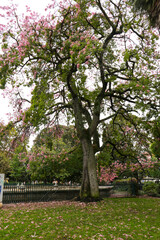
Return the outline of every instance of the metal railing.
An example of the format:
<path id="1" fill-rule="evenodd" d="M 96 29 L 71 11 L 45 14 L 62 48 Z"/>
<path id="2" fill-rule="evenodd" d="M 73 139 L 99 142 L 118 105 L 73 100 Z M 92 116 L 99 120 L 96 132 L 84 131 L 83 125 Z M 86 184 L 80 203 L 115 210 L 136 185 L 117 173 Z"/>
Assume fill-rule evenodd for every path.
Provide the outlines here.
<path id="1" fill-rule="evenodd" d="M 79 192 L 80 187 L 76 186 L 68 186 L 70 187 L 64 186 L 56 186 L 53 184 L 19 184 L 4 184 L 3 201 L 3 203 L 14 203 L 23 202 L 48 201 L 60 199 L 68 199 L 73 198 L 76 193 L 76 191 Z"/>
<path id="2" fill-rule="evenodd" d="M 10 184 L 6 183 L 4 184 L 3 197 L 3 203 L 5 204 L 10 203 L 29 202 L 33 202 L 61 200 L 69 200 L 79 195 L 80 187 L 81 186 L 68 186 L 60 185 L 56 186 L 53 184 Z M 106 197 L 110 196 L 110 193 L 121 192 L 128 192 L 129 195 L 134 196 L 132 195 L 137 195 L 137 190 L 133 184 L 125 183 L 116 183 L 116 184 L 105 186 L 101 186 L 99 187 L 101 196 Z"/>

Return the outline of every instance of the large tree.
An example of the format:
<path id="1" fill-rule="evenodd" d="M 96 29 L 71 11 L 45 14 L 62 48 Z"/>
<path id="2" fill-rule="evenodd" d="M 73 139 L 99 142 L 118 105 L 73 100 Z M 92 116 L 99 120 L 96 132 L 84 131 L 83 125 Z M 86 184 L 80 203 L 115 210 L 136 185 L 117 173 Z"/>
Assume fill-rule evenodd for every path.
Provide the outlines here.
<path id="1" fill-rule="evenodd" d="M 104 1 L 98 0 L 78 0 L 74 1 L 63 1 L 58 7 L 53 0 L 46 10 L 48 13 L 43 17 L 27 8 L 27 14 L 21 17 L 17 15 L 15 7 L 7 8 L 7 16 L 9 20 L 6 26 L 1 26 L 2 34 L 2 53 L 0 57 L 0 75 L 1 87 L 4 88 L 7 82 L 11 84 L 15 87 L 24 86 L 32 87 L 30 104 L 28 110 L 23 112 L 22 104 L 26 101 L 21 94 L 16 94 L 18 110 L 20 115 L 18 120 L 23 119 L 25 129 L 28 123 L 33 127 L 57 124 L 57 120 L 61 120 L 65 119 L 69 124 L 74 122 L 76 127 L 77 135 L 82 145 L 83 153 L 83 174 L 80 195 L 81 199 L 90 198 L 99 199 L 99 191 L 97 177 L 97 169 L 95 157 L 95 153 L 101 150 L 104 146 L 100 146 L 101 127 L 110 119 L 120 116 L 127 119 L 130 113 L 140 114 L 143 118 L 158 115 L 159 107 L 159 90 L 160 92 L 158 69 L 158 54 L 155 49 L 158 37 L 155 32 L 150 29 L 149 24 L 145 16 L 135 13 L 131 6 L 130 1 L 122 0 L 115 1 L 111 0 Z"/>

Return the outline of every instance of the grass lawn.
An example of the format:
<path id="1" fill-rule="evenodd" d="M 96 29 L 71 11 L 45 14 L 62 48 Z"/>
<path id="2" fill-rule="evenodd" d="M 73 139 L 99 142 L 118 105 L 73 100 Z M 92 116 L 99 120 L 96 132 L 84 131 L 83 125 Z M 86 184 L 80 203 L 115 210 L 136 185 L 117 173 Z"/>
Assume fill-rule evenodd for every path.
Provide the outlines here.
<path id="1" fill-rule="evenodd" d="M 81 239 L 85 240 L 90 239 L 107 239 L 105 240 L 113 239 L 117 240 L 130 239 L 149 239 L 160 240 L 160 199 L 152 198 L 107 198 L 101 202 L 95 203 L 66 202 L 31 203 L 25 204 L 17 204 L 3 205 L 3 207 L 0 211 L 0 240 L 21 240 L 25 239 L 29 240 L 34 239 L 55 240 L 59 239 L 63 240 L 76 239 Z"/>

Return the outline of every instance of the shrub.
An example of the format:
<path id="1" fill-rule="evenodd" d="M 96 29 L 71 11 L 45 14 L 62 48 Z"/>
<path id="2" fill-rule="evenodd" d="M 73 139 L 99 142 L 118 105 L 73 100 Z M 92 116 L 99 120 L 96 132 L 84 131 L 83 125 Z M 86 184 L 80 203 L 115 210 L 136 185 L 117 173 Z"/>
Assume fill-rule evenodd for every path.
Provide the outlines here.
<path id="1" fill-rule="evenodd" d="M 159 196 L 160 192 L 160 184 L 159 184 L 152 182 L 146 182 L 145 184 L 144 182 L 143 189 L 144 193 L 150 196 Z"/>
<path id="2" fill-rule="evenodd" d="M 118 179 L 114 181 L 117 183 L 129 183 L 133 182 L 137 183 L 137 179 L 133 177 L 132 178 L 130 177 L 128 178 L 122 179 Z"/>
<path id="3" fill-rule="evenodd" d="M 156 189 L 158 196 L 160 196 L 160 183 L 155 183 L 157 184 Z"/>

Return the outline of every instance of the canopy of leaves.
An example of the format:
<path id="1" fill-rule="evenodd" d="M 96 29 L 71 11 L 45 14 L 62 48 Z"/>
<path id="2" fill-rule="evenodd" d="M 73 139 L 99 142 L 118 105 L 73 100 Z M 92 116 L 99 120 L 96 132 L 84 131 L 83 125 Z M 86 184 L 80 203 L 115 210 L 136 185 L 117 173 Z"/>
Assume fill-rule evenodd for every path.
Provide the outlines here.
<path id="1" fill-rule="evenodd" d="M 141 160 L 139 159 L 144 158 L 144 153 L 149 152 L 149 147 L 151 139 L 151 137 L 149 138 L 148 132 L 143 124 L 143 122 L 138 117 L 131 115 L 133 114 L 128 114 L 124 120 L 124 118 L 119 116 L 120 117 L 115 118 L 108 124 L 104 127 L 103 134 L 103 142 L 105 143 L 105 147 L 102 151 L 102 152 L 99 157 L 102 159 L 99 164 L 102 166 L 104 165 L 109 166 L 113 161 L 117 161 L 117 160 L 123 163 L 126 162 L 130 163 L 131 162 L 139 162 L 140 165 Z M 108 157 L 104 157 L 104 153 L 106 153 Z M 103 157 L 101 157 L 101 154 L 102 154 Z"/>
<path id="2" fill-rule="evenodd" d="M 8 177 L 10 173 L 10 160 L 8 156 L 8 153 L 1 151 L 0 152 L 0 173 L 4 173 L 6 178 L 7 177 Z"/>
<path id="3" fill-rule="evenodd" d="M 27 167 L 28 161 L 25 157 L 27 153 L 27 150 L 23 148 L 25 147 L 22 145 L 20 145 L 15 148 L 13 153 L 10 159 L 10 169 L 11 167 L 9 179 L 10 181 L 21 182 L 26 182 L 26 183 L 30 181 L 30 176 L 27 170 Z M 24 156 L 25 161 L 20 161 L 19 156 L 19 155 Z"/>
<path id="4" fill-rule="evenodd" d="M 27 147 L 28 139 L 27 137 L 23 138 L 23 133 L 21 132 L 21 128 L 15 127 L 11 121 L 8 125 L 1 124 L 0 127 L 0 172 L 5 173 L 5 177 L 9 177 L 10 180 L 21 181 L 27 181 L 28 179 L 26 168 L 27 163 L 23 163 L 19 162 L 19 158 L 18 157 L 20 152 L 27 152 Z"/>
<path id="5" fill-rule="evenodd" d="M 81 124 L 77 119 L 77 126 L 81 134 L 82 124 L 88 123 L 90 130 L 95 124 L 95 120 L 100 117 L 100 112 L 112 116 L 112 113 L 118 112 L 120 109 L 136 111 L 139 107 L 144 112 L 146 108 L 151 107 L 150 115 L 155 114 L 158 102 L 156 97 L 159 90 L 159 82 L 157 72 L 157 63 L 158 53 L 155 49 L 158 36 L 151 30 L 144 16 L 135 13 L 127 1 L 118 1 L 116 4 L 109 0 L 104 3 L 99 0 L 95 1 L 85 1 L 82 5 L 81 1 L 75 1 L 77 4 L 68 4 L 61 6 L 58 15 L 50 12 L 47 16 L 39 16 L 35 13 L 28 11 L 27 15 L 21 18 L 14 14 L 16 10 L 10 7 L 8 11 L 11 21 L 3 31 L 2 40 L 3 41 L 1 59 L 0 80 L 3 88 L 6 82 L 10 82 L 15 86 L 23 85 L 33 87 L 29 110 L 19 118 L 29 122 L 33 126 L 45 124 L 52 120 L 52 124 L 60 114 L 67 114 L 68 120 L 75 116 L 75 112 L 73 103 L 73 99 L 78 98 L 82 114 Z M 15 78 L 20 72 L 27 77 Z M 19 98 L 21 105 L 26 99 Z M 15 29 L 12 27 L 14 22 Z M 96 125 L 101 122 L 96 122 Z"/>
<path id="6" fill-rule="evenodd" d="M 36 180 L 48 182 L 52 182 L 54 180 L 63 181 L 70 181 L 70 180 L 78 182 L 80 181 L 82 173 L 82 150 L 76 137 L 74 128 L 60 125 L 61 126 L 56 126 L 51 128 L 47 128 L 42 130 L 35 140 L 32 149 L 27 158 L 29 162 L 29 168 L 28 170 L 31 176 L 31 180 Z M 23 157 L 20 158 L 23 159 Z"/>
<path id="7" fill-rule="evenodd" d="M 152 129 L 154 140 L 154 141 L 151 146 L 151 148 L 153 152 L 153 154 L 158 158 L 156 159 L 160 159 L 160 116 L 158 119 L 154 121 L 154 124 Z"/>
<path id="8" fill-rule="evenodd" d="M 5 26 L 1 26 L 2 52 L 0 55 L 0 84 L 3 89 L 7 82 L 17 89 L 19 86 L 32 87 L 30 99 L 26 99 L 20 94 L 16 94 L 15 98 L 18 105 L 18 118 L 14 119 L 19 125 L 22 119 L 22 125 L 25 129 L 48 125 L 52 127 L 56 125 L 58 121 L 65 121 L 71 124 L 75 124 L 78 138 L 82 141 L 85 137 L 93 145 L 95 153 L 101 150 L 99 141 L 103 126 L 107 124 L 109 120 L 113 119 L 113 126 L 109 128 L 108 141 L 112 138 L 112 146 L 110 150 L 112 154 L 117 142 L 122 142 L 123 147 L 122 127 L 114 119 L 122 118 L 121 122 L 125 124 L 125 118 L 128 114 L 143 116 L 143 120 L 153 119 L 159 117 L 160 103 L 160 87 L 159 62 L 158 33 L 150 27 L 148 20 L 144 14 L 136 13 L 133 6 L 131 6 L 130 1 L 122 0 L 115 1 L 109 0 L 104 1 L 98 0 L 76 0 L 61 2 L 58 8 L 53 4 L 48 6 L 46 15 L 42 16 L 28 9 L 26 15 L 17 16 L 15 6 L 0 8 L 6 11 L 8 22 Z M 56 143 L 46 140 L 47 150 L 45 156 L 38 150 L 37 154 L 40 154 L 40 168 L 48 157 L 52 159 L 50 152 L 55 151 L 54 147 Z M 135 136 L 130 136 L 128 148 L 134 148 Z M 24 112 L 22 107 L 26 102 L 30 105 Z M 59 146 L 65 145 L 61 138 L 59 139 Z M 128 128 L 132 128 L 133 123 L 131 120 Z M 47 174 L 49 162 L 45 165 Z M 132 155 L 131 150 L 128 156 Z"/>

